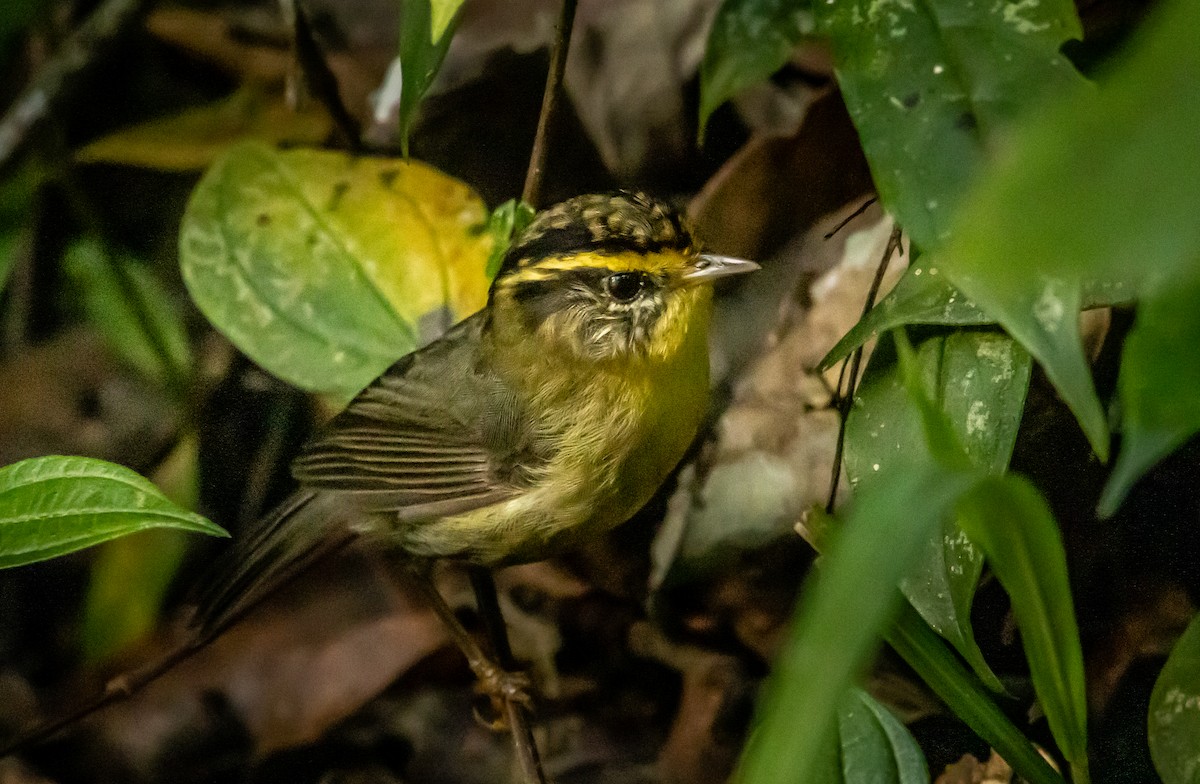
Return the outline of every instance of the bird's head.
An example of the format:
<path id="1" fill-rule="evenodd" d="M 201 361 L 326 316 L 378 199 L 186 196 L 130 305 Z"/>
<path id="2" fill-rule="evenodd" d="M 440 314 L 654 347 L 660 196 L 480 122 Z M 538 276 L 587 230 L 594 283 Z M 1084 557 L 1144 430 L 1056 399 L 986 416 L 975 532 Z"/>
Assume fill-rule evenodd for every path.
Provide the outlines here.
<path id="1" fill-rule="evenodd" d="M 491 288 L 492 319 L 512 332 L 536 338 L 549 350 L 566 350 L 580 359 L 594 361 L 670 358 L 691 331 L 706 328 L 711 301 L 711 283 L 719 278 L 759 269 L 753 262 L 702 253 L 678 211 L 666 203 L 640 193 L 623 192 L 579 196 L 542 211 L 514 241 Z"/>

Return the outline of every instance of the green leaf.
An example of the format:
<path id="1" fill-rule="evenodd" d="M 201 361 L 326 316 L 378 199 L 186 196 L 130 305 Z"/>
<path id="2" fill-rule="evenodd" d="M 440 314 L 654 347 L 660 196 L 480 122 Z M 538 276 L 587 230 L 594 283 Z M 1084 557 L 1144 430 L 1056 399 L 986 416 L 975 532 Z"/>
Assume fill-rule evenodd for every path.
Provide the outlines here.
<path id="1" fill-rule="evenodd" d="M 1046 761 L 1025 736 L 993 702 L 983 684 L 966 669 L 945 643 L 912 608 L 902 607 L 899 617 L 885 639 L 948 707 L 1006 760 L 1022 778 L 1035 784 L 1062 784 L 1063 778 Z"/>
<path id="2" fill-rule="evenodd" d="M 147 636 L 157 625 L 164 599 L 186 551 L 187 539 L 181 531 L 159 529 L 140 532 L 108 542 L 100 547 L 93 561 L 81 625 L 82 645 L 85 658 L 94 663 L 110 660 Z M 155 474 L 155 481 L 171 501 L 185 508 L 194 508 L 198 498 L 197 470 L 198 454 L 196 437 L 186 437 L 180 441 Z"/>
<path id="3" fill-rule="evenodd" d="M 1031 370 L 1030 357 L 1008 337 L 995 331 L 971 330 L 956 332 L 938 331 L 919 342 L 914 358 L 922 397 L 930 397 L 976 469 L 997 474 L 1006 468 L 1014 446 Z M 906 464 L 926 449 L 921 410 L 908 390 L 891 341 L 882 341 L 873 353 L 846 425 L 845 462 L 848 479 L 857 492 L 869 487 L 895 469 L 900 458 Z M 970 612 L 984 557 L 949 517 L 927 539 L 919 567 L 901 583 L 903 593 L 924 619 L 959 651 L 991 689 L 1002 692 L 1002 686 L 985 661 L 976 644 L 970 623 Z"/>
<path id="4" fill-rule="evenodd" d="M 72 552 L 134 532 L 154 528 L 170 528 L 227 537 L 224 530 L 202 517 L 178 507 L 150 482 L 127 468 L 91 458 L 51 456 L 25 460 L 0 469 L 0 568 L 19 566 Z"/>
<path id="5" fill-rule="evenodd" d="M 918 259 L 907 269 L 894 288 L 845 335 L 821 361 L 819 369 L 826 370 L 849 355 L 860 346 L 888 330 L 907 325 L 981 326 L 997 323 L 995 319 L 987 314 L 972 300 L 951 284 L 927 255 Z M 1086 280 L 1083 284 L 1083 308 L 1089 308 L 1129 303 L 1131 294 L 1121 282 Z"/>
<path id="6" fill-rule="evenodd" d="M 152 380 L 182 387 L 191 373 L 191 350 L 179 307 L 144 265 L 125 255 L 114 256 L 94 238 L 75 241 L 66 251 L 64 263 L 67 274 L 79 292 L 89 319 L 105 338 L 111 349 L 132 366 Z"/>
<path id="7" fill-rule="evenodd" d="M 948 472 L 919 460 L 880 479 L 874 486 L 857 494 L 846 523 L 835 532 L 821 569 L 806 582 L 787 641 L 777 660 L 760 704 L 756 725 L 747 743 L 736 780 L 748 784 L 779 784 L 818 780 L 834 731 L 838 706 L 846 690 L 865 668 L 899 603 L 899 592 L 892 589 L 916 564 L 924 543 L 951 508 L 958 495 L 972 483 L 970 473 Z"/>
<path id="8" fill-rule="evenodd" d="M 802 38 L 814 30 L 809 0 L 723 0 L 710 31 L 704 56 L 700 68 L 700 110 L 699 123 L 701 142 L 708 119 L 713 111 L 743 89 L 761 82 L 783 66 Z"/>
<path id="9" fill-rule="evenodd" d="M 187 538 L 178 531 L 152 530 L 134 533 L 104 544 L 100 549 L 93 568 L 86 598 L 81 630 L 83 655 L 90 663 L 106 662 L 146 637 L 156 627 L 165 595 L 186 551 Z"/>
<path id="10" fill-rule="evenodd" d="M 488 221 L 488 232 L 493 236 L 493 247 L 486 266 L 486 277 L 491 281 L 499 271 L 506 253 L 514 237 L 520 233 L 532 220 L 535 215 L 535 209 L 523 201 L 511 199 L 496 207 Z"/>
<path id="11" fill-rule="evenodd" d="M 855 784 L 862 782 L 874 782 L 878 784 L 928 784 L 930 777 L 921 749 L 906 728 L 885 708 L 860 688 L 850 688 L 838 709 L 837 726 L 840 751 L 840 776 L 832 780 Z"/>
<path id="12" fill-rule="evenodd" d="M 446 17 L 446 7 L 454 2 L 437 2 L 438 9 L 431 7 L 431 0 L 403 0 L 399 40 L 400 44 L 398 58 L 401 70 L 401 90 L 399 104 L 399 134 L 403 156 L 408 157 L 408 137 L 421 100 L 431 84 L 445 56 L 457 25 L 457 16 L 452 12 Z"/>
<path id="13" fill-rule="evenodd" d="M 1196 784 L 1200 779 L 1200 702 L 1200 616 L 1196 616 L 1176 643 L 1158 678 L 1151 696 L 1148 724 L 1150 752 L 1156 769 L 1165 784 Z"/>
<path id="14" fill-rule="evenodd" d="M 931 266 L 929 256 L 922 256 L 911 265 L 888 294 L 847 332 L 822 360 L 818 369 L 826 370 L 855 351 L 859 346 L 891 329 L 910 324 L 958 326 L 971 326 L 991 324 L 996 322 L 947 281 L 936 266 Z"/>
<path id="15" fill-rule="evenodd" d="M 1140 475 L 1200 430 L 1200 361 L 1194 348 L 1200 343 L 1200 275 L 1186 281 L 1174 281 L 1149 295 L 1139 304 L 1135 324 L 1125 342 L 1120 369 L 1119 384 L 1123 413 L 1123 438 L 1119 456 L 1100 503 L 1101 514 L 1112 514 Z"/>
<path id="16" fill-rule="evenodd" d="M 1054 736 L 1078 781 L 1087 781 L 1087 706 L 1082 654 L 1070 590 L 1065 555 L 1058 527 L 1046 502 L 1028 481 L 1016 475 L 983 478 L 958 504 L 959 521 L 969 536 L 982 548 L 999 580 L 1009 594 L 1038 698 Z"/>
<path id="17" fill-rule="evenodd" d="M 466 185 L 422 164 L 310 150 L 275 151 L 255 143 L 236 147 L 205 174 L 191 197 L 181 227 L 180 250 L 183 279 L 200 310 L 242 351 L 272 373 L 303 388 L 348 399 L 400 357 L 486 304 L 488 283 L 483 271 L 494 241 L 485 228 L 489 216 L 485 205 Z"/>
<path id="18" fill-rule="evenodd" d="M 1200 260 L 1200 190 L 1200 155 L 1196 155 L 1194 139 L 1200 120 L 1200 50 L 1195 43 L 1195 31 L 1200 28 L 1200 4 L 1190 0 L 1161 3 L 1143 25 L 1099 90 L 1077 89 L 1030 120 L 1012 139 L 1008 155 L 986 176 L 960 216 L 953 240 L 940 255 L 939 268 L 1031 351 L 1077 417 L 1098 456 L 1107 458 L 1108 429 L 1080 342 L 1076 318 L 1083 282 L 1090 279 L 1144 294 L 1147 283 L 1183 275 Z"/>
<path id="19" fill-rule="evenodd" d="M 445 35 L 464 0 L 430 0 L 431 33 L 430 38 L 431 42 L 439 42 Z"/>
<path id="20" fill-rule="evenodd" d="M 3 12 L 0 12 L 0 65 L 4 65 L 1 59 L 9 55 L 8 49 L 45 8 L 49 4 L 44 0 L 6 0 Z"/>
<path id="21" fill-rule="evenodd" d="M 1069 62 L 1057 52 L 1065 40 L 1082 35 L 1073 4 L 1067 0 L 1004 0 L 994 3 L 963 4 L 960 0 L 928 0 L 918 3 L 882 3 L 871 0 L 840 0 L 813 4 L 819 29 L 831 37 L 839 85 L 861 138 L 881 200 L 920 247 L 930 248 L 944 240 L 956 209 L 995 135 L 1041 92 L 1082 81 Z"/>
<path id="22" fill-rule="evenodd" d="M 0 231 L 0 292 L 3 292 L 6 283 L 15 261 L 20 234 L 15 231 Z"/>
<path id="23" fill-rule="evenodd" d="M 17 257 L 18 250 L 22 245 L 22 228 L 28 225 L 33 209 L 32 203 L 42 177 L 38 162 L 26 162 L 0 181 L 0 293 L 2 293 Z"/>

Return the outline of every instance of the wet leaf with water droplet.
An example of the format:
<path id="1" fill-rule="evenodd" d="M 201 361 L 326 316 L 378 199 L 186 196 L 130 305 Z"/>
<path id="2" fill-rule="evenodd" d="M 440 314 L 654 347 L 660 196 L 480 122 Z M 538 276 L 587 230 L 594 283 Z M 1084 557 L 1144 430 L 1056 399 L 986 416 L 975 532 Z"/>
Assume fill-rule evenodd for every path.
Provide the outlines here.
<path id="1" fill-rule="evenodd" d="M 917 344 L 916 358 L 924 387 L 941 410 L 975 467 L 990 473 L 1001 473 L 1008 465 L 1020 421 L 1031 368 L 1030 356 L 1002 332 L 983 329 L 953 332 L 938 330 Z M 912 453 L 927 452 L 921 415 L 908 392 L 891 340 L 884 340 L 872 356 L 847 423 L 845 457 L 847 475 L 860 493 L 912 459 Z M 958 649 L 988 686 L 998 691 L 1002 688 L 975 643 L 970 623 L 971 606 L 983 562 L 982 554 L 968 540 L 953 519 L 947 518 L 926 542 L 920 566 L 901 583 L 904 594 L 927 622 Z"/>
<path id="2" fill-rule="evenodd" d="M 1045 0 L 1035 3 L 963 3 L 959 0 L 931 0 L 917 4 L 892 0 L 847 0 L 813 5 L 819 31 L 831 36 L 839 84 L 863 144 L 881 200 L 920 247 L 930 249 L 941 242 L 949 230 L 956 209 L 997 134 L 1040 95 L 1057 87 L 1083 81 L 1059 50 L 1065 40 L 1082 37 L 1074 6 L 1069 0 Z"/>
<path id="3" fill-rule="evenodd" d="M 1200 735 L 1200 616 L 1196 616 L 1176 643 L 1156 682 L 1151 698 L 1148 721 L 1150 749 L 1155 768 L 1166 784 L 1195 784 L 1200 773 L 1200 744 L 1196 743 Z"/>
<path id="4" fill-rule="evenodd" d="M 1080 339 L 1076 314 L 1082 301 L 1085 281 L 1105 283 L 1125 299 L 1150 295 L 1200 275 L 1200 191 L 1200 155 L 1196 154 L 1195 135 L 1200 123 L 1200 92 L 1187 86 L 1200 82 L 1200 50 L 1195 46 L 1194 31 L 1200 28 L 1200 5 L 1190 0 L 1163 3 L 1139 30 L 1097 88 L 1081 87 L 1068 92 L 1011 136 L 1005 157 L 987 173 L 961 211 L 951 243 L 937 254 L 944 273 L 1031 351 L 1077 417 L 1098 456 L 1108 457 L 1108 433 L 1105 413 L 1097 396 Z M 1174 368 L 1176 362 L 1194 367 L 1200 360 L 1193 348 L 1181 346 L 1156 360 Z"/>

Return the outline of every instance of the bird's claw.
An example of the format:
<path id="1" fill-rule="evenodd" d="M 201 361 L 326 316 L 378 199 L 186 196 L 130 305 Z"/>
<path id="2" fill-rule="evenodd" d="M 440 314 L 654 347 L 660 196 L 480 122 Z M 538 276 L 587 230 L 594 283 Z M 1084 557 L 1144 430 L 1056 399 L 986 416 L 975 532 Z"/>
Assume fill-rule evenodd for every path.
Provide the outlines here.
<path id="1" fill-rule="evenodd" d="M 491 718 L 486 717 L 478 706 L 475 710 L 475 718 L 484 726 L 495 731 L 502 731 L 508 729 L 507 712 L 506 708 L 508 704 L 516 704 L 528 710 L 532 709 L 533 704 L 531 695 L 532 681 L 525 672 L 509 672 L 489 662 L 474 668 L 477 678 L 476 690 L 482 696 L 488 698 Z"/>

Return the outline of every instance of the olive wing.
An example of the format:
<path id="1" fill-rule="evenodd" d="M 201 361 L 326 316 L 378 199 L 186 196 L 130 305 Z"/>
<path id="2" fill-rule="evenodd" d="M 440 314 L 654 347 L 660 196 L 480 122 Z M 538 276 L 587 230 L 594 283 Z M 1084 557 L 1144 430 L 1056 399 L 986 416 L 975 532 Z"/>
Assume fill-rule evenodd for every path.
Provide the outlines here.
<path id="1" fill-rule="evenodd" d="M 468 320 L 432 346 L 403 358 L 361 393 L 329 425 L 324 435 L 309 445 L 293 464 L 293 475 L 306 488 L 349 494 L 366 511 L 394 514 L 400 522 L 459 514 L 512 498 L 523 489 L 513 479 L 512 461 L 519 448 L 521 425 L 514 397 L 480 366 L 478 325 Z"/>

